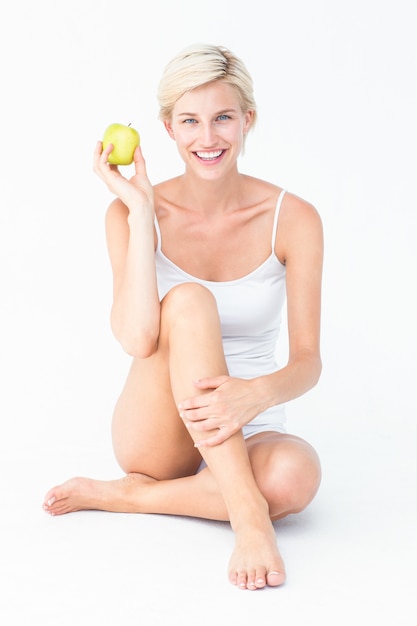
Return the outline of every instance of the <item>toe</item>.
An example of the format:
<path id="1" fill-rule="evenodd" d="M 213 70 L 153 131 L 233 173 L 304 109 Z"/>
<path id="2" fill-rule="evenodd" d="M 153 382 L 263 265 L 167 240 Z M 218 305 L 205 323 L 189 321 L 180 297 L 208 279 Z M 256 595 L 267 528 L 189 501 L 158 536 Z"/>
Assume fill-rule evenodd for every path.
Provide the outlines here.
<path id="1" fill-rule="evenodd" d="M 247 572 L 245 571 L 239 571 L 237 575 L 237 586 L 241 589 L 246 589 L 247 587 Z"/>
<path id="2" fill-rule="evenodd" d="M 247 589 L 254 590 L 257 588 L 256 579 L 256 570 L 254 569 L 250 571 L 249 571 L 247 575 L 247 581 L 246 585 Z"/>
<path id="3" fill-rule="evenodd" d="M 52 505 L 56 500 L 56 498 L 55 489 L 51 489 L 46 495 L 44 501 L 43 508 L 48 507 Z"/>
<path id="4" fill-rule="evenodd" d="M 266 571 L 265 567 L 258 567 L 256 571 L 256 576 L 255 580 L 257 589 L 258 588 L 262 588 L 266 586 Z"/>
<path id="5" fill-rule="evenodd" d="M 56 487 L 46 494 L 44 503 L 43 503 L 42 507 L 45 512 L 51 515 L 60 515 L 68 511 L 68 498 L 63 492 L 62 488 Z"/>
<path id="6" fill-rule="evenodd" d="M 233 585 L 237 585 L 237 577 L 238 579 L 237 572 L 234 570 L 230 570 L 229 573 L 229 580 Z"/>
<path id="7" fill-rule="evenodd" d="M 281 571 L 274 570 L 270 570 L 267 576 L 267 584 L 270 586 L 278 586 L 284 583 L 285 579 L 285 573 Z"/>

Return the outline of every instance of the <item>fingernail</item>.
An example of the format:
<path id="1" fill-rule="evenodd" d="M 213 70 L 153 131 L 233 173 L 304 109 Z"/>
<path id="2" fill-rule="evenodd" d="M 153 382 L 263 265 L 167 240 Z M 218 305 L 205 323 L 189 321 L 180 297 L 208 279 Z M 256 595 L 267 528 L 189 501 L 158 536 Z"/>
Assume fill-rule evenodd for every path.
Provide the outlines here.
<path id="1" fill-rule="evenodd" d="M 55 499 L 57 498 L 54 497 L 50 498 L 47 502 L 48 506 L 50 506 L 57 500 Z"/>

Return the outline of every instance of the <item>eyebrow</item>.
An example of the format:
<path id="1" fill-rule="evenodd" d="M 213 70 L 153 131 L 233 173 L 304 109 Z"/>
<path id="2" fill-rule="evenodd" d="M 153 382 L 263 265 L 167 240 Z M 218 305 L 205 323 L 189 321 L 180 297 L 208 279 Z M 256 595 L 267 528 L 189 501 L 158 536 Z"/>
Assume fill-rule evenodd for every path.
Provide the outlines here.
<path id="1" fill-rule="evenodd" d="M 226 109 L 216 112 L 215 115 L 220 115 L 230 113 L 235 113 L 237 112 L 235 109 L 231 108 L 227 109 Z M 188 116 L 192 117 L 198 115 L 197 113 L 189 112 L 184 112 L 176 114 L 179 117 L 184 116 Z"/>

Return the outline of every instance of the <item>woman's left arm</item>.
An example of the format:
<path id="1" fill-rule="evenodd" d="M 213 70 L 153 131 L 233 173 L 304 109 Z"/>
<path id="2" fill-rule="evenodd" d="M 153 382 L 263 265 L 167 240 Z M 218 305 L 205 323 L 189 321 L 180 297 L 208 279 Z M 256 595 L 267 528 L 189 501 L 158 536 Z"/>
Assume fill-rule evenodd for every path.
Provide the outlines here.
<path id="1" fill-rule="evenodd" d="M 200 431 L 218 429 L 216 435 L 202 441 L 205 446 L 218 445 L 264 410 L 273 406 L 290 401 L 302 395 L 316 385 L 321 374 L 320 331 L 321 292 L 323 255 L 323 231 L 320 216 L 312 205 L 288 193 L 280 213 L 276 251 L 277 256 L 286 266 L 286 276 L 289 346 L 289 356 L 287 364 L 277 372 L 248 380 L 239 379 L 226 376 L 204 379 L 195 383 L 196 388 L 208 390 L 207 394 L 186 400 L 178 407 L 185 423 Z"/>
<path id="2" fill-rule="evenodd" d="M 321 373 L 320 338 L 321 292 L 323 257 L 323 229 L 319 214 L 312 205 L 290 194 L 280 216 L 279 233 L 276 246 L 276 254 L 286 266 L 287 309 L 289 344 L 289 356 L 287 365 L 274 374 L 258 379 L 258 384 L 269 399 L 269 406 L 289 401 L 302 395 L 316 385 Z"/>

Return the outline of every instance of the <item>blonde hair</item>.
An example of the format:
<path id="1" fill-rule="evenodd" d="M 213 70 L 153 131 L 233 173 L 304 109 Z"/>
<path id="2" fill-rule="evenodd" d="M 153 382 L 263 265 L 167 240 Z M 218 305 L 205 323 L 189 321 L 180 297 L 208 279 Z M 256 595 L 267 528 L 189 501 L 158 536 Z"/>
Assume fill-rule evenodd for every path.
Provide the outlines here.
<path id="1" fill-rule="evenodd" d="M 223 81 L 233 86 L 236 90 L 243 113 L 253 110 L 252 128 L 256 119 L 256 104 L 254 99 L 252 78 L 243 62 L 226 47 L 203 44 L 195 44 L 185 49 L 172 59 L 165 68 L 163 75 L 158 87 L 157 95 L 160 108 L 159 117 L 162 121 L 170 121 L 173 108 L 178 99 L 187 92 L 214 81 Z"/>

